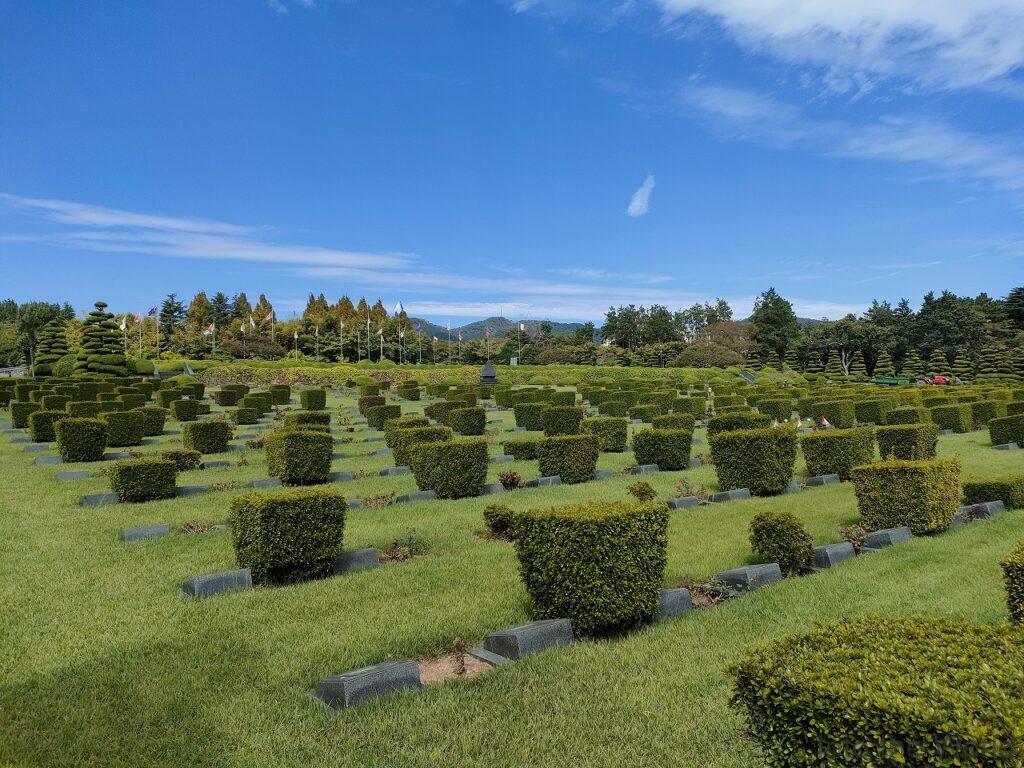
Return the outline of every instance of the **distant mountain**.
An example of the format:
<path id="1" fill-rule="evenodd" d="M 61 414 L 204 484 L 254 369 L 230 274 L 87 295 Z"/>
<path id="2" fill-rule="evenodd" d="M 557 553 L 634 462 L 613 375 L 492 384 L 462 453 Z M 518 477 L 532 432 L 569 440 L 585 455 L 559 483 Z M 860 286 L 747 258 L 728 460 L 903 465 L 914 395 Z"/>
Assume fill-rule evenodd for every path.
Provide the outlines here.
<path id="1" fill-rule="evenodd" d="M 491 338 L 504 338 L 509 331 L 516 332 L 517 322 L 501 317 L 492 317 L 485 320 L 471 323 L 461 326 L 464 340 L 480 340 L 484 338 L 486 329 L 491 328 Z M 409 318 L 414 327 L 420 326 L 421 333 L 441 339 L 447 339 L 448 332 L 446 326 L 440 325 L 418 318 Z M 568 334 L 583 326 L 583 323 L 574 323 L 549 321 L 552 327 L 552 334 L 557 335 Z M 525 320 L 526 333 L 532 333 L 538 332 L 542 320 Z M 456 338 L 460 327 L 452 326 L 452 339 Z"/>

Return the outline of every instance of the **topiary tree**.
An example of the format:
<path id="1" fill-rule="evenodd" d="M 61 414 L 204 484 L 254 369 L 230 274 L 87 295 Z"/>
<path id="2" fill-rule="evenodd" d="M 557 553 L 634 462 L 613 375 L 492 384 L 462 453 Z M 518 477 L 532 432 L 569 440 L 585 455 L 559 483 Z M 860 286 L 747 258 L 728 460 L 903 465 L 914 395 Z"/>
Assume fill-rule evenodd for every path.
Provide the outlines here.
<path id="1" fill-rule="evenodd" d="M 983 349 L 979 357 L 977 379 L 998 379 L 1011 378 L 1013 371 L 1008 351 L 1002 346 L 993 345 Z"/>
<path id="2" fill-rule="evenodd" d="M 64 356 L 68 354 L 68 350 L 65 333 L 65 327 L 63 321 L 55 319 L 44 325 L 37 334 L 37 346 L 34 364 L 34 375 L 43 376 L 53 375 L 53 366 Z"/>
<path id="3" fill-rule="evenodd" d="M 1010 354 L 1010 361 L 1012 370 L 1015 377 L 1019 380 L 1024 380 L 1024 346 L 1014 349 Z"/>
<path id="4" fill-rule="evenodd" d="M 950 366 L 945 354 L 941 348 L 935 348 L 929 357 L 928 362 L 928 371 L 930 376 L 942 376 L 949 377 L 951 374 Z"/>
<path id="5" fill-rule="evenodd" d="M 825 365 L 823 364 L 821 354 L 816 351 L 812 351 L 805 369 L 807 373 L 821 374 L 825 369 Z"/>
<path id="6" fill-rule="evenodd" d="M 858 379 L 863 379 L 867 378 L 867 371 L 863 356 L 861 352 L 857 351 L 854 355 L 849 367 L 849 375 Z"/>
<path id="7" fill-rule="evenodd" d="M 128 376 L 127 362 L 122 350 L 122 345 L 117 326 L 113 315 L 105 311 L 107 306 L 105 302 L 96 302 L 94 310 L 88 314 L 84 322 L 81 348 L 76 357 L 74 376 L 88 376 L 105 375 Z"/>
<path id="8" fill-rule="evenodd" d="M 967 380 L 972 379 L 974 374 L 972 362 L 965 349 L 959 348 L 954 351 L 954 357 L 950 367 L 950 371 L 954 377 Z"/>
<path id="9" fill-rule="evenodd" d="M 800 369 L 799 361 L 795 350 L 791 347 L 786 351 L 784 359 L 784 366 L 789 369 L 796 370 Z"/>
<path id="10" fill-rule="evenodd" d="M 768 354 L 765 364 L 765 367 L 771 368 L 778 371 L 782 371 L 782 362 L 778 354 L 775 349 L 771 349 Z"/>
<path id="11" fill-rule="evenodd" d="M 755 371 L 759 371 L 763 369 L 763 364 L 760 357 L 757 353 L 752 353 L 749 357 L 747 361 L 747 367 Z"/>
<path id="12" fill-rule="evenodd" d="M 832 355 L 830 352 L 824 371 L 829 378 L 843 378 L 847 375 L 842 366 L 842 363 L 839 355 Z"/>
<path id="13" fill-rule="evenodd" d="M 922 374 L 924 367 L 920 357 L 915 349 L 911 351 L 903 362 L 900 372 L 905 376 L 912 377 L 916 377 Z"/>
<path id="14" fill-rule="evenodd" d="M 883 350 L 876 361 L 873 371 L 873 376 L 886 377 L 891 377 L 895 375 L 895 371 L 892 359 L 888 352 Z"/>

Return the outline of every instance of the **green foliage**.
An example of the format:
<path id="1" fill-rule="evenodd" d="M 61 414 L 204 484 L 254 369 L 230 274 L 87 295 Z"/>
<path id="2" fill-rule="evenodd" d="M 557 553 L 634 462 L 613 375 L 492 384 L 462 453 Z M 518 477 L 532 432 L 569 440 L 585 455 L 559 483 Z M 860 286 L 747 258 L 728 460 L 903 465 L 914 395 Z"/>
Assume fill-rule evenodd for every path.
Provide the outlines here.
<path id="1" fill-rule="evenodd" d="M 36 403 L 20 401 L 11 401 L 9 406 L 12 428 L 23 429 L 28 428 L 28 419 L 31 414 L 41 409 L 40 403 Z"/>
<path id="2" fill-rule="evenodd" d="M 95 401 L 69 401 L 65 407 L 65 412 L 70 416 L 80 418 L 95 418 L 101 411 L 100 404 Z"/>
<path id="3" fill-rule="evenodd" d="M 197 419 L 199 412 L 199 403 L 195 400 L 184 400 L 180 399 L 171 401 L 169 408 L 171 417 L 180 422 L 191 422 Z"/>
<path id="4" fill-rule="evenodd" d="M 240 396 L 237 390 L 224 388 L 220 390 L 212 391 L 211 396 L 216 404 L 226 407 L 235 406 L 240 398 Z"/>
<path id="5" fill-rule="evenodd" d="M 787 421 L 791 418 L 793 410 L 793 403 L 791 399 L 787 398 L 766 398 L 758 401 L 757 408 L 760 413 L 774 420 L 781 422 Z"/>
<path id="6" fill-rule="evenodd" d="M 502 445 L 505 454 L 513 456 L 517 461 L 538 459 L 539 453 L 539 447 L 542 438 L 532 438 L 530 439 L 521 439 L 505 441 Z"/>
<path id="7" fill-rule="evenodd" d="M 94 418 L 85 418 L 65 417 L 55 423 L 54 427 L 57 449 L 63 461 L 67 463 L 101 461 L 107 444 L 107 426 L 102 420 Z"/>
<path id="8" fill-rule="evenodd" d="M 790 426 L 781 426 L 776 428 L 724 431 L 709 437 L 712 458 L 721 489 L 748 488 L 753 495 L 773 495 L 781 493 L 787 488 L 792 478 L 796 458 L 797 440 L 796 430 Z"/>
<path id="9" fill-rule="evenodd" d="M 666 411 L 662 407 L 656 404 L 645 404 L 633 406 L 629 410 L 629 415 L 632 419 L 636 419 L 646 423 L 651 423 L 656 416 L 661 415 Z"/>
<path id="10" fill-rule="evenodd" d="M 922 407 L 900 407 L 887 411 L 885 418 L 885 424 L 890 425 L 923 424 L 931 423 L 931 418 L 930 411 Z"/>
<path id="11" fill-rule="evenodd" d="M 482 408 L 476 407 L 454 408 L 448 415 L 448 422 L 454 432 L 464 436 L 479 436 L 485 434 L 486 420 L 486 413 Z"/>
<path id="12" fill-rule="evenodd" d="M 942 405 L 930 408 L 930 420 L 941 430 L 949 429 L 957 433 L 966 433 L 970 431 L 972 424 L 972 410 L 968 403 L 952 405 Z"/>
<path id="13" fill-rule="evenodd" d="M 753 517 L 750 527 L 750 542 L 752 550 L 762 563 L 778 563 L 784 574 L 794 575 L 813 563 L 813 539 L 796 516 L 789 512 L 783 511 L 764 510 Z"/>
<path id="14" fill-rule="evenodd" d="M 368 426 L 372 429 L 377 430 L 382 430 L 385 421 L 397 418 L 401 416 L 401 407 L 398 405 L 377 405 L 366 409 L 365 414 Z"/>
<path id="15" fill-rule="evenodd" d="M 848 429 L 854 427 L 856 423 L 856 416 L 854 403 L 850 400 L 829 400 L 813 402 L 810 415 L 816 420 L 825 419 L 834 427 L 838 429 Z"/>
<path id="16" fill-rule="evenodd" d="M 559 435 L 545 438 L 540 441 L 538 449 L 539 468 L 542 476 L 560 476 L 562 483 L 573 484 L 585 482 L 593 479 L 600 450 L 600 438 L 591 434 L 582 435 Z"/>
<path id="17" fill-rule="evenodd" d="M 70 402 L 70 397 L 64 395 L 53 394 L 40 397 L 40 403 L 43 410 L 54 411 L 65 411 L 67 403 Z"/>
<path id="18" fill-rule="evenodd" d="M 800 442 L 805 458 L 808 473 L 812 476 L 836 474 L 844 481 L 849 480 L 851 471 L 854 466 L 872 463 L 875 453 L 875 444 L 874 431 L 869 427 L 846 429 L 824 430 L 800 436 Z"/>
<path id="19" fill-rule="evenodd" d="M 627 402 L 619 400 L 603 400 L 599 406 L 599 410 L 602 415 L 610 417 L 625 417 L 629 415 L 630 407 Z"/>
<path id="20" fill-rule="evenodd" d="M 411 465 L 419 490 L 434 490 L 439 498 L 453 499 L 479 495 L 480 491 L 486 480 L 488 464 L 488 454 L 486 440 L 473 438 L 440 442 L 418 443 L 410 448 Z"/>
<path id="21" fill-rule="evenodd" d="M 1024 625 L 1024 541 L 1013 550 L 1001 564 L 1007 596 L 1008 610 L 1011 622 L 1016 625 Z"/>
<path id="22" fill-rule="evenodd" d="M 449 441 L 453 439 L 453 430 L 446 426 L 419 426 L 399 429 L 393 432 L 391 445 L 396 466 L 411 466 L 412 456 L 412 448 L 416 445 L 422 443 L 432 443 Z"/>
<path id="23" fill-rule="evenodd" d="M 430 422 L 427 418 L 419 416 L 403 416 L 385 420 L 383 427 L 385 443 L 389 448 L 394 448 L 396 436 L 399 430 L 420 427 L 426 427 L 430 426 Z"/>
<path id="24" fill-rule="evenodd" d="M 692 444 L 692 432 L 684 429 L 655 429 L 639 430 L 633 434 L 632 442 L 635 458 L 638 465 L 656 464 L 663 471 L 687 469 L 689 463 Z"/>
<path id="25" fill-rule="evenodd" d="M 345 497 L 333 489 L 305 488 L 273 493 L 249 493 L 232 498 L 230 515 L 232 540 L 238 566 L 251 569 L 254 582 L 260 584 L 283 584 L 327 576 L 331 573 L 335 559 L 342 552 L 347 505 Z"/>
<path id="26" fill-rule="evenodd" d="M 855 418 L 858 423 L 881 425 L 886 423 L 886 415 L 892 408 L 892 401 L 880 398 L 878 399 L 868 399 L 856 401 L 854 405 L 855 411 Z"/>
<path id="27" fill-rule="evenodd" d="M 992 501 L 1001 500 L 1007 509 L 1024 509 L 1024 473 L 982 477 L 973 477 L 965 481 L 963 485 L 964 504 L 977 504 Z"/>
<path id="28" fill-rule="evenodd" d="M 599 439 L 601 452 L 622 452 L 626 446 L 628 433 L 628 422 L 625 418 L 598 417 L 585 419 L 581 423 L 581 428 L 584 433 L 596 435 Z"/>
<path id="29" fill-rule="evenodd" d="M 992 420 L 1006 416 L 1006 406 L 1005 402 L 994 400 L 984 400 L 970 403 L 973 424 L 986 425 Z"/>
<path id="30" fill-rule="evenodd" d="M 541 403 L 520 403 L 515 405 L 513 409 L 515 420 L 517 426 L 529 431 L 539 431 L 543 429 L 543 424 L 542 420 L 543 412 L 548 408 L 547 404 Z"/>
<path id="31" fill-rule="evenodd" d="M 325 411 L 293 411 L 285 414 L 283 420 L 284 426 L 305 429 L 311 429 L 329 432 L 330 428 L 331 417 L 329 413 Z"/>
<path id="32" fill-rule="evenodd" d="M 202 464 L 202 455 L 199 451 L 193 450 L 173 449 L 160 452 L 159 457 L 166 460 L 173 462 L 178 472 L 191 471 L 200 469 Z"/>
<path id="33" fill-rule="evenodd" d="M 259 420 L 259 412 L 257 409 L 243 406 L 240 406 L 233 411 L 232 419 L 236 425 L 250 425 L 257 424 Z"/>
<path id="34" fill-rule="evenodd" d="M 484 507 L 483 516 L 486 524 L 490 532 L 496 536 L 505 537 L 509 535 L 513 523 L 514 513 L 510 507 L 502 504 L 491 504 Z"/>
<path id="35" fill-rule="evenodd" d="M 108 472 L 112 488 L 122 502 L 144 502 L 154 500 L 172 498 L 176 495 L 176 478 L 177 470 L 174 462 L 160 458 L 147 457 L 121 460 L 112 463 Z"/>
<path id="36" fill-rule="evenodd" d="M 658 416 L 653 419 L 652 426 L 656 429 L 684 430 L 692 433 L 695 427 L 695 419 L 691 414 L 679 413 L 673 413 L 673 414 Z"/>
<path id="37" fill-rule="evenodd" d="M 60 318 L 55 318 L 41 327 L 37 333 L 37 343 L 34 361 L 34 375 L 39 376 L 46 376 L 54 374 L 54 367 L 68 352 L 66 337 L 66 321 Z"/>
<path id="38" fill-rule="evenodd" d="M 301 389 L 299 395 L 300 405 L 303 410 L 323 410 L 326 406 L 326 391 L 322 388 Z M 383 404 L 383 398 L 381 398 L 382 402 L 376 404 Z M 364 412 L 361 407 L 359 412 Z M 359 398 L 361 403 L 363 398 Z"/>
<path id="39" fill-rule="evenodd" d="M 934 458 L 937 450 L 939 426 L 930 422 L 921 424 L 904 424 L 877 428 L 875 434 L 882 459 L 918 460 Z"/>
<path id="40" fill-rule="evenodd" d="M 291 396 L 291 386 L 286 384 L 272 384 L 267 388 L 271 395 L 271 400 L 273 405 L 289 405 Z"/>
<path id="41" fill-rule="evenodd" d="M 529 595 L 534 619 L 568 618 L 576 635 L 585 637 L 606 635 L 634 627 L 651 619 L 657 610 L 666 561 L 668 513 L 664 505 L 638 505 L 616 502 L 589 502 L 570 506 L 532 510 L 515 516 L 513 530 L 521 577 Z"/>
<path id="42" fill-rule="evenodd" d="M 957 462 L 945 460 L 917 461 L 890 460 L 884 462 L 856 467 L 852 473 L 862 523 L 871 530 L 876 530 L 907 526 L 917 535 L 936 533 L 946 530 L 951 524 L 961 497 L 960 466 Z"/>
<path id="43" fill-rule="evenodd" d="M 269 474 L 274 477 L 279 477 L 285 485 L 311 485 L 329 482 L 333 447 L 333 439 L 329 433 L 318 430 L 284 428 L 276 430 L 266 437 L 264 444 L 265 458 Z"/>
<path id="44" fill-rule="evenodd" d="M 122 351 L 123 347 L 121 336 L 113 315 L 105 311 L 107 305 L 103 302 L 97 302 L 94 309 L 87 316 L 83 326 L 81 344 L 76 356 L 74 372 L 76 376 L 90 376 L 103 375 L 128 376 L 127 361 Z"/>
<path id="45" fill-rule="evenodd" d="M 142 441 L 144 426 L 146 418 L 141 411 L 117 411 L 102 413 L 99 417 L 107 424 L 108 438 L 108 447 L 127 447 L 140 445 Z"/>
<path id="46" fill-rule="evenodd" d="M 757 429 L 770 427 L 772 423 L 772 418 L 764 414 L 752 413 L 733 413 L 713 416 L 707 423 L 707 433 L 709 438 L 720 433 L 729 431 Z"/>
<path id="47" fill-rule="evenodd" d="M 913 766 L 917 768 L 949 768 L 953 766 L 1018 767 L 1024 760 L 1024 746 L 1019 725 L 1024 719 L 1024 647 L 1019 634 L 1007 625 L 988 626 L 957 620 L 918 617 L 896 618 L 865 617 L 845 620 L 802 635 L 747 649 L 742 659 L 727 670 L 733 682 L 733 705 L 743 712 L 748 730 L 763 749 L 764 759 L 769 768 L 858 768 L 864 766 Z"/>
<path id="48" fill-rule="evenodd" d="M 1024 413 L 1015 415 L 991 419 L 988 423 L 990 438 L 993 445 L 1000 445 L 1015 442 L 1024 449 Z"/>
<path id="49" fill-rule="evenodd" d="M 51 442 L 55 439 L 54 424 L 68 415 L 64 411 L 39 410 L 29 415 L 29 431 L 33 442 L 40 443 L 46 443 Z"/>
<path id="50" fill-rule="evenodd" d="M 580 426 L 584 416 L 584 412 L 582 408 L 571 406 L 552 406 L 542 411 L 541 422 L 544 433 L 547 437 L 562 435 L 576 435 L 580 433 Z"/>
<path id="51" fill-rule="evenodd" d="M 197 451 L 202 454 L 213 454 L 226 452 L 232 436 L 232 427 L 227 421 L 219 420 L 191 422 L 184 424 L 182 430 L 182 440 L 184 449 Z"/>

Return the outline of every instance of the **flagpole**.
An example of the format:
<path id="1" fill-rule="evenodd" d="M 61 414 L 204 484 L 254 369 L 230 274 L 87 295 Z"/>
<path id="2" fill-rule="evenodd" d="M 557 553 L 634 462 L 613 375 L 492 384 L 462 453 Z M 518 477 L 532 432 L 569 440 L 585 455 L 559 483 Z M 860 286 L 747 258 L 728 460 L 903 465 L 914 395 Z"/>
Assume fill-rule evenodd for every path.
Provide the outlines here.
<path id="1" fill-rule="evenodd" d="M 318 324 L 315 328 L 315 358 L 318 363 L 320 359 L 319 344 L 319 328 Z"/>
<path id="2" fill-rule="evenodd" d="M 451 364 L 452 362 L 452 356 L 451 333 L 451 321 L 449 320 L 447 325 L 448 341 L 448 363 Z"/>
<path id="3" fill-rule="evenodd" d="M 343 335 L 344 325 L 343 320 L 339 319 L 339 343 L 340 349 L 339 356 L 339 362 L 343 362 L 344 358 L 344 340 Z"/>
<path id="4" fill-rule="evenodd" d="M 139 357 L 141 360 L 143 356 L 142 339 L 142 322 L 141 317 L 138 322 L 139 340 Z"/>

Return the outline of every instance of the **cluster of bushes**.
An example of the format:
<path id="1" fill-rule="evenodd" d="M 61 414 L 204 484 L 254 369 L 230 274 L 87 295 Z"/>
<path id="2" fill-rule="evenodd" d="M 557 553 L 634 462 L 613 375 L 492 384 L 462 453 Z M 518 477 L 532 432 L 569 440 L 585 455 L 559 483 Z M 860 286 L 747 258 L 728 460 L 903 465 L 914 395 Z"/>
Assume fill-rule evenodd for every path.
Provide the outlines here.
<path id="1" fill-rule="evenodd" d="M 998 500 L 1002 501 L 1007 509 L 1024 509 L 1024 473 L 1006 475 L 990 477 L 977 477 L 966 480 L 963 484 L 963 496 L 966 504 L 975 504 Z"/>

